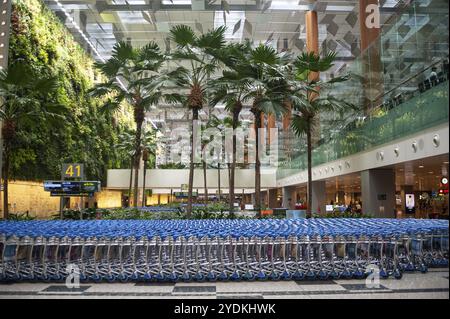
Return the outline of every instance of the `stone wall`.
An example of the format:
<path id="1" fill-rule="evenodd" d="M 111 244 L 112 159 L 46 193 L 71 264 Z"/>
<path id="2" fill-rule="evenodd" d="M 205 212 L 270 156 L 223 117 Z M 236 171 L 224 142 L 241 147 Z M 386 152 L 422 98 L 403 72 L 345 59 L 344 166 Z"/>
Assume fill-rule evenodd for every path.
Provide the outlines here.
<path id="1" fill-rule="evenodd" d="M 59 197 L 51 197 L 49 192 L 44 191 L 43 184 L 42 182 L 21 181 L 11 181 L 9 184 L 9 199 L 10 213 L 22 213 L 28 211 L 31 216 L 37 216 L 40 218 L 46 218 L 59 211 L 60 200 Z M 2 212 L 1 216 L 3 216 L 3 193 L 2 191 L 0 202 L 1 202 L 0 209 Z"/>
<path id="2" fill-rule="evenodd" d="M 60 197 L 51 197 L 49 192 L 44 191 L 43 182 L 23 181 L 16 180 L 9 183 L 9 197 L 10 213 L 23 213 L 27 211 L 29 212 L 30 216 L 35 216 L 40 219 L 48 218 L 59 211 L 60 205 Z M 101 193 L 97 193 L 93 199 L 91 199 L 91 207 L 95 201 L 99 208 L 106 208 L 121 207 L 121 190 L 114 190 L 102 189 Z M 88 201 L 88 198 L 72 197 L 70 199 L 70 208 L 76 209 L 85 206 Z M 0 217 L 3 217 L 3 191 L 0 197 Z"/>

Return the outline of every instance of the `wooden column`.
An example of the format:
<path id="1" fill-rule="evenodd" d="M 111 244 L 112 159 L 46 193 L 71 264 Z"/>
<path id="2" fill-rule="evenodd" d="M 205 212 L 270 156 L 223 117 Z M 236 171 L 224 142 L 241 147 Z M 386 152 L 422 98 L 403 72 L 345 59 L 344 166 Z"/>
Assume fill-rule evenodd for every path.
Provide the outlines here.
<path id="1" fill-rule="evenodd" d="M 366 24 L 366 19 L 370 12 L 369 13 L 365 12 L 368 5 L 378 5 L 378 0 L 359 0 L 359 6 L 360 40 L 361 51 L 366 50 L 373 42 L 377 40 L 380 34 L 380 28 L 368 28 Z"/>
<path id="2" fill-rule="evenodd" d="M 308 53 L 313 52 L 316 54 L 319 54 L 319 42 L 318 27 L 318 23 L 317 12 L 313 11 L 308 11 L 305 13 L 306 33 L 306 48 Z M 309 77 L 310 80 L 316 80 L 320 77 L 318 72 L 312 72 Z"/>

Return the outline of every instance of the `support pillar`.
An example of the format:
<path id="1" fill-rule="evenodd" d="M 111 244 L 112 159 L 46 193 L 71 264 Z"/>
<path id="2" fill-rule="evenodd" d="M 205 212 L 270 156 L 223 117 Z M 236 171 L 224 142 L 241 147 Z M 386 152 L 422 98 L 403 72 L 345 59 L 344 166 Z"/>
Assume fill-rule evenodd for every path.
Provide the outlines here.
<path id="1" fill-rule="evenodd" d="M 306 49 L 308 53 L 314 53 L 319 56 L 319 42 L 318 19 L 318 15 L 316 11 L 306 11 L 305 15 L 306 35 Z M 320 123 L 314 131 L 313 129 L 312 140 L 313 143 L 320 139 Z M 310 81 L 319 81 L 319 72 L 310 72 L 308 79 Z M 308 92 L 308 99 L 311 101 L 315 99 L 318 94 L 314 92 Z M 314 88 L 318 91 L 319 86 Z M 316 121 L 319 123 L 321 121 Z M 320 115 L 317 117 L 320 118 Z"/>
<path id="2" fill-rule="evenodd" d="M 11 4 L 12 0 L 1 0 L 0 3 L 0 70 L 5 70 L 8 66 L 9 37 L 10 32 L 11 10 Z M 0 183 L 2 182 L 3 162 L 3 142 L 1 133 L 1 129 L 3 125 L 1 120 L 0 123 Z M 0 209 L 3 211 L 3 198 L 2 200 Z M 0 197 L 3 196 L 3 192 L 0 192 Z"/>
<path id="3" fill-rule="evenodd" d="M 340 204 L 345 204 L 345 192 L 343 191 L 338 191 L 337 194 L 336 198 L 337 202 L 342 203 Z"/>
<path id="4" fill-rule="evenodd" d="M 326 182 L 324 181 L 313 181 L 312 184 L 312 189 L 310 193 L 312 197 L 312 207 L 311 212 L 314 213 L 322 214 L 325 212 L 326 198 Z"/>
<path id="5" fill-rule="evenodd" d="M 396 189 L 395 184 L 395 171 L 392 169 L 375 169 L 371 170 L 368 170 L 361 172 L 361 189 L 362 211 L 364 214 L 368 214 L 378 218 L 392 218 L 396 216 L 395 211 L 395 193 Z"/>
<path id="6" fill-rule="evenodd" d="M 267 191 L 268 195 L 268 204 L 269 208 L 278 208 L 277 195 L 277 190 L 276 188 L 274 189 L 270 189 Z"/>
<path id="7" fill-rule="evenodd" d="M 282 188 L 282 207 L 288 209 L 295 209 L 296 197 L 296 187 L 294 186 L 287 186 Z"/>

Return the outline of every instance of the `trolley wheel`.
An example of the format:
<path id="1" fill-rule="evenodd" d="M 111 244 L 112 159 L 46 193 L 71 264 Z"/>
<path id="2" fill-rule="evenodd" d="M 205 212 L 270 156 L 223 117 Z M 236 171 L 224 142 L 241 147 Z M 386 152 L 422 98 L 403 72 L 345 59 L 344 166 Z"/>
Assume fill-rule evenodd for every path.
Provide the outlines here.
<path id="1" fill-rule="evenodd" d="M 336 280 L 341 278 L 341 274 L 340 273 L 336 271 L 332 271 L 330 274 L 330 276 L 331 278 Z"/>
<path id="2" fill-rule="evenodd" d="M 261 271 L 257 274 L 257 279 L 260 280 L 267 280 L 267 277 L 265 273 Z"/>
<path id="3" fill-rule="evenodd" d="M 305 276 L 303 272 L 296 271 L 293 276 L 293 279 L 296 280 L 302 280 L 306 277 Z"/>
<path id="4" fill-rule="evenodd" d="M 422 264 L 419 266 L 419 271 L 422 273 L 427 273 L 428 271 L 428 269 L 426 265 Z"/>
<path id="5" fill-rule="evenodd" d="M 354 277 L 357 279 L 363 279 L 365 275 L 363 274 L 365 273 L 360 270 L 358 270 L 354 273 Z"/>
<path id="6" fill-rule="evenodd" d="M 316 274 L 312 271 L 308 271 L 306 274 L 306 279 L 309 280 L 315 280 L 316 278 Z"/>
<path id="7" fill-rule="evenodd" d="M 385 279 L 389 277 L 389 275 L 385 269 L 381 269 L 379 275 L 380 273 L 380 278 L 381 278 Z"/>
<path id="8" fill-rule="evenodd" d="M 292 278 L 292 276 L 289 272 L 285 271 L 284 271 L 281 276 L 282 279 L 285 280 L 291 280 Z"/>
<path id="9" fill-rule="evenodd" d="M 221 280 L 223 280 L 224 281 L 228 279 L 228 276 L 223 272 L 219 275 L 218 279 Z"/>
<path id="10" fill-rule="evenodd" d="M 233 272 L 233 273 L 230 278 L 231 280 L 235 281 L 239 281 L 241 279 L 238 273 L 237 272 Z"/>
<path id="11" fill-rule="evenodd" d="M 274 280 L 280 280 L 280 275 L 274 272 L 272 272 L 270 276 L 271 279 Z"/>
<path id="12" fill-rule="evenodd" d="M 143 277 L 144 281 L 149 281 L 153 278 L 152 277 L 149 273 L 145 273 Z"/>
<path id="13" fill-rule="evenodd" d="M 346 270 L 342 273 L 342 277 L 348 279 L 352 278 L 352 273 L 350 271 Z"/>
<path id="14" fill-rule="evenodd" d="M 318 275 L 318 276 L 320 280 L 324 280 L 328 279 L 329 275 L 325 271 L 321 270 Z"/>
<path id="15" fill-rule="evenodd" d="M 217 279 L 215 275 L 212 273 L 208 273 L 207 278 L 209 281 L 215 281 Z"/>

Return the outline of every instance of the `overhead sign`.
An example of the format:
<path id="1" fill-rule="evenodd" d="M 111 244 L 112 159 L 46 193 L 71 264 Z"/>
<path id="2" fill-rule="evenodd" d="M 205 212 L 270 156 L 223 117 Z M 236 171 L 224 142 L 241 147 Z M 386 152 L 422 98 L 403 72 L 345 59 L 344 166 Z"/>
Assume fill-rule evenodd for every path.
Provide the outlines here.
<path id="1" fill-rule="evenodd" d="M 174 192 L 173 195 L 177 198 L 188 198 L 188 192 Z M 196 192 L 192 192 L 192 196 L 195 197 L 199 196 L 198 195 L 198 193 Z"/>
<path id="2" fill-rule="evenodd" d="M 62 178 L 83 178 L 84 174 L 84 165 L 80 163 L 67 163 L 62 165 L 62 170 L 61 174 Z"/>
<path id="3" fill-rule="evenodd" d="M 83 196 L 90 195 L 96 192 L 100 192 L 101 186 L 100 181 L 44 181 L 44 190 L 50 192 L 52 196 Z"/>

